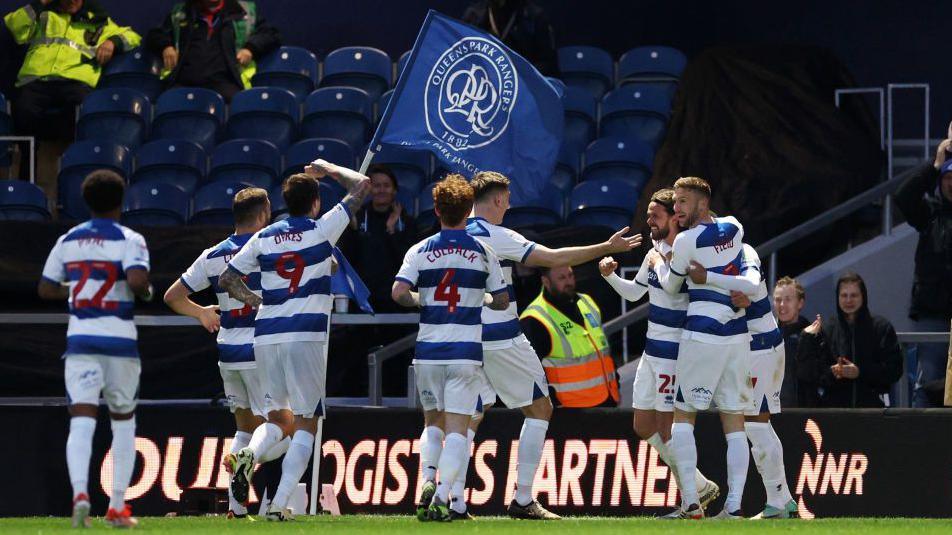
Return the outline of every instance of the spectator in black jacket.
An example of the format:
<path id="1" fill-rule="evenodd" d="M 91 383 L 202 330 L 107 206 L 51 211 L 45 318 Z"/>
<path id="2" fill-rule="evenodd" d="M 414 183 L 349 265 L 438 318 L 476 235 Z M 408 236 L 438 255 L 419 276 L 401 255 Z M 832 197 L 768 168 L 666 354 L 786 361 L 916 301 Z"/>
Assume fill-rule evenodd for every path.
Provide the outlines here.
<path id="1" fill-rule="evenodd" d="M 915 258 L 915 273 L 909 315 L 916 323 L 916 330 L 927 332 L 945 332 L 949 331 L 952 314 L 952 161 L 949 157 L 952 140 L 946 139 L 939 145 L 934 162 L 925 164 L 902 184 L 896 192 L 895 199 L 907 222 L 920 233 Z M 913 394 L 913 407 L 933 407 L 926 394 L 928 384 L 944 385 L 948 345 L 933 343 L 917 345 L 918 364 L 916 385 Z"/>
<path id="2" fill-rule="evenodd" d="M 803 331 L 797 355 L 797 372 L 800 379 L 817 387 L 820 396 L 819 407 L 877 408 L 885 406 L 881 397 L 902 374 L 902 356 L 895 330 L 885 318 L 871 315 L 868 308 L 868 295 L 864 281 L 857 273 L 846 273 L 837 281 L 837 317 L 832 321 L 823 321 L 818 314 L 816 321 Z"/>
<path id="3" fill-rule="evenodd" d="M 479 0 L 468 7 L 462 17 L 464 21 L 484 30 L 498 38 L 509 47 L 529 61 L 544 75 L 554 75 L 557 70 L 556 50 L 554 32 L 544 9 L 533 0 Z"/>
<path id="4" fill-rule="evenodd" d="M 146 47 L 154 54 L 163 59 L 164 71 L 169 86 L 203 87 L 217 91 L 229 102 L 236 93 L 250 86 L 250 78 L 254 71 L 254 62 L 280 46 L 280 33 L 262 18 L 255 2 L 248 0 L 189 0 L 183 4 L 176 4 L 161 27 L 150 30 L 146 38 Z"/>
<path id="5" fill-rule="evenodd" d="M 785 351 L 786 355 L 784 377 L 780 393 L 781 407 L 815 407 L 817 403 L 817 396 L 816 389 L 801 381 L 796 373 L 797 367 L 796 357 L 803 329 L 810 325 L 809 321 L 800 314 L 805 304 L 805 291 L 802 285 L 795 279 L 788 277 L 783 277 L 777 281 L 773 291 L 774 307 L 784 339 Z"/>

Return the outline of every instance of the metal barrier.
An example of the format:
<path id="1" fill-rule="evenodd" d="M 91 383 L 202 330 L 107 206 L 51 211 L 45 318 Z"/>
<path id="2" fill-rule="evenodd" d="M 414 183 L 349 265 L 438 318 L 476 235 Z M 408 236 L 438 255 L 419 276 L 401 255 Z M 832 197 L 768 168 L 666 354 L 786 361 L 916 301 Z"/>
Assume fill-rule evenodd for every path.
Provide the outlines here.
<path id="1" fill-rule="evenodd" d="M 36 167 L 36 157 L 35 148 L 36 142 L 34 136 L 0 136 L 0 142 L 27 142 L 29 147 L 30 165 L 29 181 L 31 184 L 35 184 Z"/>

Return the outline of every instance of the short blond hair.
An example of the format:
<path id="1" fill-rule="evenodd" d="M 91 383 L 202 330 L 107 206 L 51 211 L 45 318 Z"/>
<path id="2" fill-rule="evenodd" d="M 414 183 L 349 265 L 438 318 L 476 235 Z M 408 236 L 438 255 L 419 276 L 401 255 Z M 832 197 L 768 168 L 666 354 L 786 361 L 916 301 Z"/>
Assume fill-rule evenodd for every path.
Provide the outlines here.
<path id="1" fill-rule="evenodd" d="M 508 190 L 510 185 L 510 180 L 504 175 L 495 171 L 481 171 L 475 175 L 471 183 L 474 191 L 474 198 L 476 203 L 486 199 L 494 192 Z"/>
<path id="2" fill-rule="evenodd" d="M 235 224 L 238 225 L 248 223 L 253 221 L 259 210 L 263 210 L 267 204 L 269 200 L 267 191 L 261 188 L 253 187 L 249 187 L 239 191 L 235 194 L 232 207 Z"/>
<path id="3" fill-rule="evenodd" d="M 800 282 L 796 279 L 788 276 L 784 276 L 775 283 L 775 289 L 785 286 L 794 286 L 797 296 L 801 300 L 805 300 L 805 290 Z"/>
<path id="4" fill-rule="evenodd" d="M 468 216 L 472 209 L 474 198 L 474 189 L 460 174 L 449 174 L 433 188 L 432 194 L 435 207 L 439 213 L 440 219 L 443 224 L 449 226 L 457 226 Z"/>
<path id="5" fill-rule="evenodd" d="M 676 189 L 681 188 L 697 192 L 707 198 L 711 198 L 711 188 L 708 182 L 701 178 L 697 177 L 682 177 L 675 182 L 673 187 Z"/>

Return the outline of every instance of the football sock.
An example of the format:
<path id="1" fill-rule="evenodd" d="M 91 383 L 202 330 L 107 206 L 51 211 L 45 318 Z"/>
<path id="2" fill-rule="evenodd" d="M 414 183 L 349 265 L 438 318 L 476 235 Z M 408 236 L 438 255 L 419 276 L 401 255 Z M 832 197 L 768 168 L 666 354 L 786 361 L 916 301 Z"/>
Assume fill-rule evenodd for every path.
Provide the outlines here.
<path id="1" fill-rule="evenodd" d="M 770 425 L 769 431 L 773 437 L 775 446 L 775 452 L 777 461 L 773 466 L 776 475 L 772 477 L 772 481 L 777 481 L 781 487 L 780 492 L 784 505 L 794 500 L 788 486 L 783 458 L 783 448 L 782 443 L 774 428 Z"/>
<path id="2" fill-rule="evenodd" d="M 540 462 L 546 434 L 549 422 L 541 419 L 526 418 L 521 429 L 517 458 L 517 482 L 514 498 L 519 505 L 525 506 L 533 501 L 533 485 L 538 466 Z"/>
<path id="3" fill-rule="evenodd" d="M 444 434 L 443 430 L 436 426 L 427 426 L 422 432 L 420 446 L 420 465 L 422 469 L 422 476 L 424 481 L 436 481 L 437 466 L 440 459 L 443 448 Z"/>
<path id="4" fill-rule="evenodd" d="M 135 440 L 135 417 L 125 420 L 111 420 L 113 438 L 111 447 L 114 465 L 112 494 L 109 507 L 121 512 L 125 506 L 125 493 L 129 485 L 136 459 Z"/>
<path id="5" fill-rule="evenodd" d="M 71 418 L 68 438 L 66 443 L 68 469 L 74 497 L 79 494 L 84 493 L 88 494 L 88 477 L 90 460 L 92 448 L 92 441 L 96 425 L 96 419 L 91 417 L 78 416 Z"/>
<path id="6" fill-rule="evenodd" d="M 466 437 L 458 433 L 451 433 L 446 436 L 444 446 L 438 462 L 439 480 L 435 497 L 439 499 L 442 503 L 448 503 L 448 498 L 450 489 L 458 474 L 468 459 L 468 442 Z"/>
<path id="7" fill-rule="evenodd" d="M 277 424 L 270 422 L 266 422 L 256 428 L 247 447 L 253 451 L 253 455 L 255 462 L 276 444 L 284 438 L 284 434 L 281 428 Z"/>
<path id="8" fill-rule="evenodd" d="M 287 452 L 291 442 L 291 437 L 285 437 L 260 456 L 257 460 L 258 464 L 269 462 L 278 459 Z"/>
<path id="9" fill-rule="evenodd" d="M 727 477 L 729 490 L 724 507 L 729 512 L 740 511 L 742 498 L 748 470 L 750 456 L 746 433 L 741 432 L 726 433 L 727 451 Z"/>
<path id="10" fill-rule="evenodd" d="M 466 478 L 472 454 L 472 447 L 475 435 L 475 430 L 467 429 L 467 446 L 466 450 L 467 454 L 466 462 L 460 470 L 458 475 L 452 486 L 451 493 L 451 508 L 458 513 L 462 513 L 466 512 L 465 489 Z"/>
<path id="11" fill-rule="evenodd" d="M 681 484 L 682 504 L 683 508 L 699 502 L 697 482 L 694 475 L 697 471 L 697 452 L 694 434 L 694 426 L 689 423 L 676 423 L 672 424 L 672 437 L 669 445 L 672 456 L 675 460 L 678 476 L 678 480 Z"/>
<path id="12" fill-rule="evenodd" d="M 279 485 L 275 493 L 271 508 L 286 509 L 292 493 L 296 488 L 308 466 L 314 446 L 315 435 L 303 430 L 298 430 L 294 434 L 282 464 L 282 473 Z"/>
<path id="13" fill-rule="evenodd" d="M 243 448 L 247 446 L 251 438 L 251 434 L 243 431 L 236 431 L 236 432 L 231 444 L 230 453 L 234 454 Z M 239 503 L 234 497 L 230 485 L 229 486 L 228 492 L 229 498 L 229 509 L 237 515 L 242 515 L 247 514 L 247 510 L 244 505 Z"/>
<path id="14" fill-rule="evenodd" d="M 747 422 L 744 429 L 751 444 L 751 451 L 756 467 L 762 478 L 766 492 L 767 504 L 777 508 L 783 508 L 786 503 L 792 499 L 787 487 L 784 469 L 782 446 L 770 423 L 752 422 Z"/>

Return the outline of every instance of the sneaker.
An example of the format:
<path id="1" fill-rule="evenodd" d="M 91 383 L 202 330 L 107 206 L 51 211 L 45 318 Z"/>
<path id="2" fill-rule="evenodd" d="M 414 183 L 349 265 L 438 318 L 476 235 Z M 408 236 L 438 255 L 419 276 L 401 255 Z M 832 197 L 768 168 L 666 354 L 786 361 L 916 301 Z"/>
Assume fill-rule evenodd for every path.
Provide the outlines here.
<path id="1" fill-rule="evenodd" d="M 442 502 L 439 498 L 434 496 L 433 500 L 427 510 L 427 516 L 429 520 L 440 522 L 449 522 L 453 520 L 450 514 L 450 510 L 447 504 Z"/>
<path id="2" fill-rule="evenodd" d="M 774 507 L 768 504 L 765 507 L 764 511 L 753 517 L 753 519 L 791 519 L 800 518 L 796 501 L 790 500 L 782 509 Z"/>
<path id="3" fill-rule="evenodd" d="M 659 518 L 667 520 L 680 519 L 681 517 L 681 511 L 680 507 L 676 507 L 675 509 L 667 514 L 660 517 Z"/>
<path id="4" fill-rule="evenodd" d="M 265 519 L 268 521 L 282 522 L 294 520 L 294 516 L 289 509 L 274 508 L 270 508 L 265 515 Z"/>
<path id="5" fill-rule="evenodd" d="M 131 506 L 127 503 L 122 511 L 118 511 L 112 508 L 108 509 L 105 519 L 105 522 L 117 528 L 132 528 L 138 526 L 138 520 L 132 516 Z"/>
<path id="6" fill-rule="evenodd" d="M 428 508 L 436 491 L 436 484 L 432 481 L 425 481 L 422 486 L 420 502 L 417 504 L 416 513 L 418 520 L 423 521 L 429 520 L 427 513 Z"/>
<path id="7" fill-rule="evenodd" d="M 716 515 L 710 518 L 717 520 L 742 520 L 745 518 L 742 513 L 743 512 L 739 509 L 732 512 L 727 510 L 726 506 Z"/>
<path id="8" fill-rule="evenodd" d="M 712 481 L 708 480 L 706 484 L 699 491 L 699 501 L 702 509 L 706 509 L 720 494 L 720 490 L 718 485 Z"/>
<path id="9" fill-rule="evenodd" d="M 254 466 L 253 450 L 247 447 L 240 450 L 235 454 L 228 453 L 223 460 L 227 471 L 232 474 L 231 483 L 231 487 L 232 493 L 236 501 L 243 504 L 247 503 L 249 495 L 249 488 Z"/>
<path id="10" fill-rule="evenodd" d="M 89 518 L 90 506 L 89 496 L 85 493 L 79 493 L 74 499 L 72 513 L 72 526 L 75 528 L 86 528 L 91 527 L 91 519 Z"/>
<path id="11" fill-rule="evenodd" d="M 677 510 L 677 515 L 668 515 L 661 518 L 670 519 L 679 519 L 700 520 L 704 518 L 704 510 L 698 503 L 689 505 L 686 509 L 682 507 Z"/>
<path id="12" fill-rule="evenodd" d="M 542 506 L 535 500 L 524 506 L 519 504 L 515 499 L 509 505 L 507 512 L 510 517 L 515 519 L 538 520 L 561 520 L 560 516 L 549 511 Z"/>
<path id="13" fill-rule="evenodd" d="M 461 521 L 476 520 L 466 509 L 462 512 L 458 512 L 450 507 L 449 514 L 451 521 Z"/>

